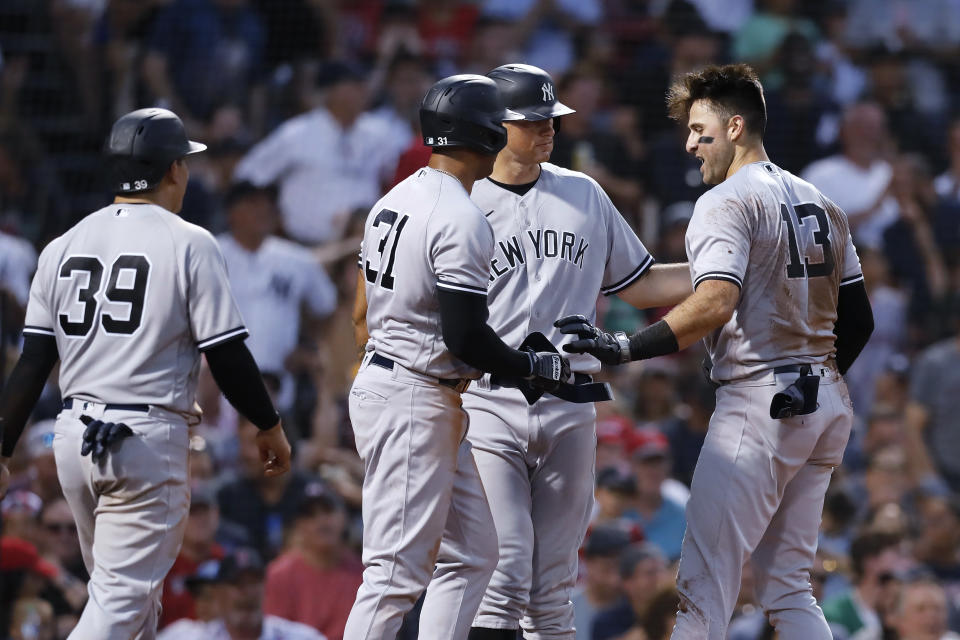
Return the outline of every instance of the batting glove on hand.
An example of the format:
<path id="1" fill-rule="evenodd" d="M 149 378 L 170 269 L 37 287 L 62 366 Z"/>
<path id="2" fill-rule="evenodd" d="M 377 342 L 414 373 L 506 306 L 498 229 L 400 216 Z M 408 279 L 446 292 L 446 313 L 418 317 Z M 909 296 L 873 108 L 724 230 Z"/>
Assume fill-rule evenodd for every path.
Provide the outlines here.
<path id="1" fill-rule="evenodd" d="M 571 373 L 569 361 L 558 353 L 545 351 L 537 352 L 532 349 L 527 350 L 531 365 L 531 373 L 526 379 L 530 381 L 532 385 L 548 391 L 556 389 L 559 385 L 570 377 Z"/>
<path id="2" fill-rule="evenodd" d="M 96 420 L 88 416 L 81 416 L 80 420 L 87 425 L 82 438 L 81 456 L 91 455 L 91 459 L 95 464 L 99 464 L 106 459 L 107 454 L 113 444 L 133 434 L 132 430 L 124 423 L 115 423 Z"/>
<path id="3" fill-rule="evenodd" d="M 554 324 L 563 334 L 576 334 L 579 339 L 567 344 L 563 345 L 563 350 L 569 353 L 586 353 L 595 357 L 603 363 L 609 365 L 618 365 L 630 361 L 629 340 L 625 333 L 610 334 L 601 330 L 588 321 L 584 315 L 571 315 L 559 319 Z"/>

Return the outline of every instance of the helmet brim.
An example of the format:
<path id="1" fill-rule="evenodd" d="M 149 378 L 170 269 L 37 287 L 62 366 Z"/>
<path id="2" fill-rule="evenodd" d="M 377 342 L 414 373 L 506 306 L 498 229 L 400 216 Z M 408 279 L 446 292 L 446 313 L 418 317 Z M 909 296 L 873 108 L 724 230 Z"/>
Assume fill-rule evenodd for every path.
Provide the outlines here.
<path id="1" fill-rule="evenodd" d="M 527 119 L 525 115 L 521 112 L 506 108 L 504 111 L 504 116 L 500 122 L 509 121 L 517 121 Z"/>
<path id="2" fill-rule="evenodd" d="M 204 151 L 207 149 L 207 145 L 198 142 L 192 141 L 188 141 L 188 152 L 184 155 L 190 155 Z"/>
<path id="3" fill-rule="evenodd" d="M 527 109 L 523 109 L 515 108 L 514 110 L 519 112 L 523 115 L 523 119 L 529 121 L 541 121 L 551 118 L 558 117 L 575 113 L 575 110 L 559 102 L 552 104 L 548 104 Z"/>

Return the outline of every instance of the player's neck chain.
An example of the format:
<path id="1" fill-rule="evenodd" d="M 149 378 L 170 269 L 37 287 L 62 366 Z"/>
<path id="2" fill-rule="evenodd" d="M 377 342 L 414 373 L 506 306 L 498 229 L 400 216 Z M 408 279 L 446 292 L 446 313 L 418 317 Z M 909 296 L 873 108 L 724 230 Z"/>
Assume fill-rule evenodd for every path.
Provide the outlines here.
<path id="1" fill-rule="evenodd" d="M 445 170 L 434 167 L 432 167 L 434 170 L 445 174 L 459 181 L 461 181 L 459 177 Z"/>

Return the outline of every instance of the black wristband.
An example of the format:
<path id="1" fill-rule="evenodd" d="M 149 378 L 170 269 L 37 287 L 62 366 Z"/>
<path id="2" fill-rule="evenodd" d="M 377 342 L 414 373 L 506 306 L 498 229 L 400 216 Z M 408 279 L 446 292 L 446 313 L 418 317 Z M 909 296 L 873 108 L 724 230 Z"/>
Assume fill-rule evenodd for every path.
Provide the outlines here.
<path id="1" fill-rule="evenodd" d="M 629 339 L 631 360 L 641 360 L 677 352 L 679 347 L 676 337 L 671 328 L 663 319 L 635 333 Z"/>

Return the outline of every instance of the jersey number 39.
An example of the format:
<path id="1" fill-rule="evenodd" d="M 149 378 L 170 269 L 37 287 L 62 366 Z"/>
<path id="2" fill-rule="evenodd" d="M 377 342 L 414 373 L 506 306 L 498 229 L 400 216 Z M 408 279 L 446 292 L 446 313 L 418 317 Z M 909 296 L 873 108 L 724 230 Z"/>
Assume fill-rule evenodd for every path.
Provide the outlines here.
<path id="1" fill-rule="evenodd" d="M 817 227 L 812 233 L 813 243 L 820 247 L 822 254 L 822 262 L 811 262 L 811 246 L 805 241 L 802 248 L 798 244 L 798 232 L 788 206 L 781 203 L 780 215 L 787 229 L 790 258 L 787 268 L 787 278 L 804 278 L 823 277 L 831 275 L 834 269 L 834 258 L 829 235 L 830 229 L 828 219 L 823 209 L 812 203 L 793 204 L 792 208 L 796 218 L 796 225 L 802 230 L 807 229 L 808 218 L 815 218 Z"/>
<path id="2" fill-rule="evenodd" d="M 103 297 L 110 303 L 130 305 L 125 319 L 105 310 L 100 316 L 100 323 L 107 334 L 132 335 L 141 325 L 150 269 L 150 264 L 145 256 L 126 254 L 117 257 L 111 267 L 109 279 Z M 97 319 L 98 299 L 103 279 L 104 267 L 99 258 L 92 256 L 70 256 L 62 265 L 59 272 L 59 280 L 78 280 L 77 298 L 73 305 L 83 305 L 82 320 L 71 320 L 71 313 L 59 313 L 58 320 L 61 328 L 66 335 L 75 337 L 86 336 L 92 329 Z"/>
<path id="3" fill-rule="evenodd" d="M 408 219 L 406 214 L 398 219 L 399 214 L 395 211 L 383 208 L 377 215 L 372 224 L 372 228 L 380 228 L 380 238 L 377 248 L 376 255 L 370 255 L 364 264 L 365 278 L 370 283 L 375 285 L 380 274 L 380 286 L 389 290 L 394 290 L 394 278 L 393 273 L 397 247 L 401 233 Z M 391 235 L 393 240 L 389 252 L 388 262 L 385 269 L 380 272 L 385 256 L 385 250 Z M 372 264 L 371 260 L 375 261 L 377 265 Z"/>

